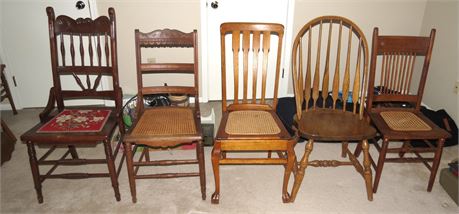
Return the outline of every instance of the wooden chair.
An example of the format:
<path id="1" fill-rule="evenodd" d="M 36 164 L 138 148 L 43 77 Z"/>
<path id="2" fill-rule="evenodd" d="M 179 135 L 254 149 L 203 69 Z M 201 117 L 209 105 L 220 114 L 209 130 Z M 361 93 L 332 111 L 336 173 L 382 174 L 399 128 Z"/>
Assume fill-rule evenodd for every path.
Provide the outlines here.
<path id="1" fill-rule="evenodd" d="M 132 200 L 135 204 L 137 200 L 135 179 L 144 179 L 151 178 L 155 179 L 198 176 L 200 177 L 201 192 L 202 199 L 205 200 L 206 196 L 205 166 L 204 161 L 203 142 L 200 118 L 198 83 L 199 68 L 198 59 L 198 54 L 197 31 L 186 33 L 176 30 L 165 29 L 161 30 L 156 30 L 149 33 L 143 33 L 136 29 L 135 34 L 137 69 L 138 92 L 137 105 L 138 119 L 134 123 L 132 129 L 124 136 L 124 145 Z M 193 51 L 193 56 L 190 63 L 177 63 L 175 58 L 173 63 L 148 63 L 142 61 L 142 50 L 147 48 L 161 48 L 166 51 L 167 48 L 191 48 Z M 184 160 L 150 160 L 149 147 L 157 148 L 169 148 L 184 144 L 190 144 L 195 142 L 197 158 Z M 153 94 L 165 94 L 188 95 L 194 98 L 194 106 L 167 106 L 148 108 L 144 107 L 143 100 L 144 96 Z M 184 164 L 198 164 L 199 168 L 199 172 L 188 172 L 153 174 L 140 174 L 138 171 L 140 166 L 158 166 L 181 165 Z M 151 83 L 147 84 L 147 76 L 150 75 L 159 78 L 158 75 L 169 77 L 176 74 L 189 75 L 193 75 L 193 81 L 192 86 L 161 86 L 155 86 Z M 133 145 L 145 145 L 138 161 L 134 161 L 133 157 L 135 152 L 131 150 Z"/>
<path id="2" fill-rule="evenodd" d="M 6 66 L 4 64 L 0 64 L 1 78 L 1 91 L 0 102 L 1 102 L 6 99 L 8 99 L 8 101 L 10 104 L 13 111 L 13 114 L 17 114 L 18 113 L 15 106 L 14 101 L 12 97 L 9 85 L 5 75 L 4 70 Z"/>
<path id="3" fill-rule="evenodd" d="M 346 165 L 353 165 L 357 172 L 361 174 L 365 182 L 368 200 L 372 201 L 372 175 L 369 154 L 369 147 L 368 140 L 374 137 L 376 133 L 375 129 L 371 127 L 365 117 L 364 108 L 368 79 L 368 46 L 365 36 L 357 25 L 347 18 L 336 16 L 324 16 L 313 19 L 303 26 L 294 40 L 292 56 L 293 64 L 293 78 L 296 107 L 297 112 L 294 119 L 300 137 L 309 140 L 305 147 L 305 152 L 299 163 L 299 169 L 295 177 L 291 200 L 293 203 L 304 177 L 305 170 L 308 166 L 319 167 L 334 167 Z M 348 157 L 350 161 L 326 160 L 308 160 L 315 142 L 342 142 L 342 158 Z M 352 142 L 358 142 L 357 148 L 362 147 L 364 153 L 363 166 L 350 150 L 347 144 Z"/>
<path id="4" fill-rule="evenodd" d="M 427 191 L 431 191 L 441 158 L 444 141 L 451 135 L 436 125 L 421 113 L 420 108 L 428 72 L 436 30 L 432 29 L 429 37 L 379 35 L 378 28 L 375 28 L 373 34 L 373 46 L 371 60 L 369 88 L 373 89 L 377 77 L 379 77 L 379 88 L 378 93 L 369 93 L 367 107 L 372 121 L 380 134 L 382 140 L 381 147 L 377 142 L 373 143 L 379 152 L 378 164 L 372 163 L 376 170 L 373 191 L 376 194 L 381 176 L 383 167 L 385 162 L 422 162 L 431 172 L 428 184 Z M 427 147 L 413 147 L 411 140 L 424 140 Z M 403 141 L 402 147 L 389 148 L 390 141 Z M 398 153 L 398 157 L 387 157 L 387 153 Z M 421 156 L 421 153 L 431 153 L 433 157 Z M 405 153 L 413 153 L 415 157 L 405 157 Z M 380 66 L 380 74 L 376 75 L 376 69 Z M 429 140 L 436 140 L 436 145 L 430 142 Z M 419 80 L 416 88 L 415 81 Z"/>
<path id="5" fill-rule="evenodd" d="M 50 90 L 48 104 L 40 115 L 41 122 L 20 137 L 27 145 L 33 179 L 39 203 L 43 203 L 42 188 L 42 183 L 47 179 L 63 178 L 68 179 L 97 177 L 110 177 L 116 200 L 120 201 L 120 196 L 118 184 L 118 176 L 115 167 L 115 160 L 122 141 L 117 142 L 114 152 L 112 146 L 112 139 L 119 123 L 118 115 L 122 106 L 122 93 L 118 80 L 116 31 L 115 22 L 115 12 L 113 8 L 108 9 L 109 16 L 101 16 L 93 20 L 89 18 L 79 18 L 75 20 L 62 14 L 56 18 L 52 7 L 47 8 L 53 81 L 53 86 Z M 55 173 L 56 168 L 63 165 L 67 166 L 82 165 L 88 164 L 106 164 L 109 172 L 85 173 Z M 76 150 L 77 147 L 95 147 L 99 143 L 103 144 L 105 158 L 95 159 L 84 159 L 79 156 Z M 96 106 L 92 104 L 75 106 L 68 102 L 78 100 L 79 104 L 95 100 L 114 100 L 114 107 Z M 61 151 L 60 147 L 69 147 L 67 151 L 58 159 L 51 159 L 53 151 Z M 43 156 L 37 157 L 36 147 L 51 147 Z M 73 79 L 77 87 L 71 88 L 61 83 L 65 78 L 68 82 Z M 111 82 L 111 86 L 101 85 L 101 78 L 106 75 Z M 46 173 L 41 174 L 39 169 L 41 165 L 51 166 Z"/>
<path id="6" fill-rule="evenodd" d="M 222 119 L 216 136 L 212 153 L 212 160 L 215 182 L 215 191 L 212 196 L 212 203 L 218 204 L 220 196 L 220 164 L 269 164 L 284 165 L 285 169 L 282 192 L 282 198 L 284 202 L 289 202 L 289 195 L 287 191 L 288 181 L 293 168 L 295 154 L 293 149 L 297 139 L 292 138 L 283 126 L 281 121 L 275 113 L 279 80 L 279 75 L 284 27 L 279 24 L 257 23 L 223 23 L 220 28 L 221 36 L 222 89 Z M 254 158 L 232 158 L 226 156 L 228 152 L 249 152 L 274 151 L 279 153 L 279 158 Z M 273 91 L 267 91 L 267 80 L 275 81 Z M 232 54 L 226 57 L 226 49 L 232 50 Z M 231 42 L 227 42 L 227 37 L 231 37 Z M 268 99 L 272 95 L 272 105 Z M 228 81 L 231 77 L 235 82 Z M 228 101 L 233 98 L 232 104 Z M 232 87 L 235 91 L 230 91 Z M 226 48 L 228 44 L 232 45 Z"/>

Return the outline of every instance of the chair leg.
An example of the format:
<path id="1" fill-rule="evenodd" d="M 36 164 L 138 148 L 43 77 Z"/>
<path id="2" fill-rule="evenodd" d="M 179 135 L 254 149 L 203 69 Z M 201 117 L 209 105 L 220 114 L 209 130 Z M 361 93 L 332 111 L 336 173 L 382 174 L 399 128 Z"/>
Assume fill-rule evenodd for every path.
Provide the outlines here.
<path id="1" fill-rule="evenodd" d="M 204 153 L 203 142 L 201 141 L 197 141 L 196 144 L 196 149 L 199 167 L 200 183 L 201 190 L 202 200 L 205 200 L 206 198 L 206 186 L 205 167 Z"/>
<path id="2" fill-rule="evenodd" d="M 445 139 L 443 138 L 442 138 L 437 141 L 437 148 L 435 153 L 434 158 L 432 165 L 431 172 L 428 185 L 427 191 L 430 192 L 431 192 L 436 176 L 437 172 L 440 162 L 442 154 L 443 147 Z"/>
<path id="3" fill-rule="evenodd" d="M 217 204 L 219 203 L 220 193 L 220 183 L 219 166 L 219 162 L 221 155 L 221 143 L 217 141 L 217 142 L 214 143 L 214 146 L 212 152 L 212 158 L 211 156 L 212 162 L 213 170 L 215 182 L 215 191 L 212 195 L 211 202 L 213 204 Z"/>
<path id="4" fill-rule="evenodd" d="M 121 198 L 120 197 L 119 186 L 114 161 L 110 140 L 106 140 L 105 142 L 104 140 L 104 146 L 106 157 L 107 164 L 109 173 L 111 180 L 112 186 L 114 190 L 116 200 L 119 201 L 120 201 Z"/>
<path id="5" fill-rule="evenodd" d="M 29 160 L 31 168 L 34 184 L 37 195 L 37 198 L 39 203 L 43 203 L 43 199 L 41 182 L 40 177 L 38 163 L 37 159 L 36 154 L 35 148 L 33 143 L 29 141 L 30 142 L 27 142 L 28 153 L 29 155 Z"/>
<path id="6" fill-rule="evenodd" d="M 290 177 L 291 174 L 294 166 L 295 156 L 293 145 L 289 141 L 288 145 L 289 144 L 287 148 L 287 162 L 284 173 L 283 186 L 282 193 L 282 197 L 283 203 L 289 203 L 290 201 L 290 196 L 287 189 Z"/>
<path id="7" fill-rule="evenodd" d="M 400 152 L 399 153 L 399 157 L 402 158 L 403 158 L 405 154 L 409 147 L 410 143 L 409 141 L 405 141 L 405 143 L 404 141 Z"/>
<path id="8" fill-rule="evenodd" d="M 367 140 L 364 140 L 361 142 L 364 155 L 363 159 L 364 171 L 364 177 L 366 185 L 367 195 L 368 200 L 371 201 L 373 200 L 372 178 L 371 165 L 369 151 L 369 145 Z"/>
<path id="9" fill-rule="evenodd" d="M 345 158 L 347 157 L 348 146 L 348 142 L 342 142 L 342 151 L 341 155 L 344 159 Z"/>
<path id="10" fill-rule="evenodd" d="M 79 158 L 78 154 L 74 145 L 69 145 L 68 148 L 71 155 L 73 159 L 79 159 Z"/>
<path id="11" fill-rule="evenodd" d="M 124 145 L 125 150 L 126 162 L 128 174 L 129 181 L 131 194 L 133 204 L 137 202 L 136 193 L 136 187 L 133 163 L 133 155 L 131 147 L 131 143 L 127 142 L 125 142 Z"/>
<path id="12" fill-rule="evenodd" d="M 376 193 L 378 188 L 378 186 L 383 168 L 387 150 L 388 148 L 389 139 L 385 138 L 383 138 L 382 146 L 381 149 L 376 169 L 374 182 L 373 187 L 373 193 Z"/>
<path id="13" fill-rule="evenodd" d="M 292 192 L 290 199 L 290 202 L 294 202 L 298 191 L 301 185 L 303 179 L 304 177 L 306 167 L 307 169 L 309 156 L 313 149 L 313 145 L 314 141 L 311 139 L 309 139 L 309 141 L 305 146 L 305 152 L 300 162 L 300 165 L 295 176 L 295 179 L 293 187 Z"/>

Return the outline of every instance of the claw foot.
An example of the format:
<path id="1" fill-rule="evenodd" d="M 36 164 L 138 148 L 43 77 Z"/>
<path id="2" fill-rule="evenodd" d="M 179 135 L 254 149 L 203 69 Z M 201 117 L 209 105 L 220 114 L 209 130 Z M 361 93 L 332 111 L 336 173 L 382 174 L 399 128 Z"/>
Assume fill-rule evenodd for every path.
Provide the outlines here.
<path id="1" fill-rule="evenodd" d="M 219 193 L 214 193 L 212 194 L 211 203 L 214 204 L 219 204 L 219 200 L 220 196 Z"/>

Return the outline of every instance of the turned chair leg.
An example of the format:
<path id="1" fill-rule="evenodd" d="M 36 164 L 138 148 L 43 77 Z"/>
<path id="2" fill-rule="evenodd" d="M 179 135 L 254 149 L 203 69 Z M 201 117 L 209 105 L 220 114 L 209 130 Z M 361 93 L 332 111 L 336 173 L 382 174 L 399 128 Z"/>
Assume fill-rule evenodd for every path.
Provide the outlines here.
<path id="1" fill-rule="evenodd" d="M 34 184 L 37 195 L 37 198 L 39 203 L 43 203 L 42 187 L 41 185 L 40 176 L 37 158 L 36 155 L 35 146 L 31 141 L 27 142 L 28 153 L 29 155 L 29 160 L 31 168 Z"/>
<path id="2" fill-rule="evenodd" d="M 373 199 L 372 178 L 371 165 L 369 153 L 369 145 L 367 140 L 364 140 L 361 142 L 364 155 L 363 159 L 364 171 L 365 172 L 363 172 L 366 185 L 367 195 L 368 200 L 370 201 L 374 200 Z"/>
<path id="3" fill-rule="evenodd" d="M 125 141 L 124 146 L 126 159 L 126 163 L 128 174 L 129 181 L 131 194 L 133 204 L 137 202 L 136 193 L 136 187 L 134 170 L 133 163 L 133 155 L 131 147 L 131 143 L 126 143 Z"/>
<path id="4" fill-rule="evenodd" d="M 120 201 L 121 198 L 120 197 L 119 187 L 116 170 L 115 167 L 114 159 L 112 151 L 111 144 L 110 140 L 106 140 L 105 142 L 104 140 L 104 147 L 107 163 L 107 165 L 111 181 L 113 189 L 114 189 L 115 197 L 117 201 Z"/>
<path id="5" fill-rule="evenodd" d="M 205 200 L 206 198 L 206 186 L 205 169 L 204 150 L 202 141 L 198 141 L 197 143 L 196 141 L 196 151 L 198 160 L 199 170 L 200 180 L 200 184 L 201 190 L 202 200 Z"/>
<path id="6" fill-rule="evenodd" d="M 211 156 L 212 162 L 213 170 L 215 182 L 215 191 L 212 195 L 211 202 L 213 204 L 217 204 L 219 203 L 220 193 L 220 181 L 219 166 L 219 162 L 221 155 L 221 143 L 219 142 L 215 142 L 212 152 L 212 158 Z"/>
<path id="7" fill-rule="evenodd" d="M 307 169 L 309 156 L 313 149 L 313 145 L 314 141 L 311 139 L 310 138 L 308 142 L 305 146 L 305 152 L 300 162 L 300 165 L 295 176 L 295 179 L 293 187 L 292 192 L 290 199 L 290 202 L 294 202 L 296 198 L 297 193 L 302 183 L 304 176 L 306 167 Z"/>

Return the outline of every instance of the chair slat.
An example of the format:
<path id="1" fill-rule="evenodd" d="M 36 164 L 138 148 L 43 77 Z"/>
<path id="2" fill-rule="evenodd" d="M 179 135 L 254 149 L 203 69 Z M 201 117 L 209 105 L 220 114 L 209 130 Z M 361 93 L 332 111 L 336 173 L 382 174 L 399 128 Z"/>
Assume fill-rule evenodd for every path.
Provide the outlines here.
<path id="1" fill-rule="evenodd" d="M 90 62 L 90 66 L 93 66 L 93 49 L 92 40 L 92 36 L 90 35 L 88 35 L 88 50 Z"/>
<path id="2" fill-rule="evenodd" d="M 234 103 L 236 103 L 236 104 L 240 101 L 238 100 L 239 90 L 239 55 L 240 35 L 240 31 L 234 31 L 232 35 L 232 39 L 233 59 L 233 64 L 234 84 Z"/>
<path id="3" fill-rule="evenodd" d="M 108 36 L 106 32 L 104 36 L 105 38 L 105 54 L 106 62 L 106 66 L 107 66 L 111 65 L 109 64 L 110 54 L 110 49 L 109 47 Z"/>
<path id="4" fill-rule="evenodd" d="M 361 68 L 361 51 L 362 53 L 361 46 L 361 42 L 362 44 L 361 38 L 359 38 L 357 58 L 357 62 L 356 64 L 354 80 L 353 87 L 352 91 L 353 91 L 352 101 L 353 103 L 353 111 L 354 115 L 356 113 L 357 105 L 359 97 L 357 92 L 361 91 L 360 90 L 361 76 L 360 72 Z"/>
<path id="5" fill-rule="evenodd" d="M 62 32 L 60 35 L 60 47 L 61 53 L 62 65 L 64 66 L 66 65 L 65 58 L 65 52 L 64 37 Z"/>
<path id="6" fill-rule="evenodd" d="M 100 34 L 97 34 L 97 45 L 96 45 L 98 60 L 98 66 L 101 66 L 102 55 L 100 54 L 102 54 L 101 47 Z"/>
<path id="7" fill-rule="evenodd" d="M 85 65 L 84 58 L 85 54 L 83 42 L 83 37 L 81 33 L 79 35 L 80 46 L 79 44 L 80 55 L 81 65 L 83 66 Z"/>
<path id="8" fill-rule="evenodd" d="M 261 104 L 265 104 L 266 92 L 266 84 L 268 68 L 268 56 L 270 49 L 270 41 L 271 36 L 270 32 L 266 31 L 264 32 L 263 33 L 263 51 L 262 78 L 262 87 L 261 100 Z M 281 39 L 283 38 L 278 38 Z"/>
<path id="9" fill-rule="evenodd" d="M 329 91 L 329 67 L 331 42 L 332 34 L 332 29 L 333 23 L 330 19 L 328 36 L 327 47 L 326 58 L 324 71 L 322 83 L 322 90 L 323 104 L 321 105 L 325 106 Z"/>
<path id="10" fill-rule="evenodd" d="M 344 73 L 343 82 L 342 97 L 343 107 L 343 111 L 346 111 L 346 107 L 347 107 L 346 103 L 348 98 L 350 81 L 350 61 L 352 45 L 352 26 L 349 27 L 348 43 L 345 69 Z"/>
<path id="11" fill-rule="evenodd" d="M 313 81 L 313 91 L 312 95 L 313 101 L 313 107 L 315 110 L 316 106 L 316 103 L 319 96 L 319 92 L 320 72 L 320 60 L 321 52 L 322 46 L 321 48 L 322 32 L 322 20 L 320 23 L 318 39 L 317 52 L 316 57 L 316 61 L 314 74 Z"/>
<path id="12" fill-rule="evenodd" d="M 243 34 L 243 99 L 242 103 L 247 103 L 248 87 L 248 70 L 249 58 L 248 58 L 250 47 L 250 32 L 248 31 L 244 31 Z"/>
<path id="13" fill-rule="evenodd" d="M 260 49 L 260 33 L 259 31 L 255 31 L 254 33 L 253 31 L 253 61 L 252 80 L 252 103 L 255 104 L 256 102 L 257 88 L 258 68 L 258 61 Z"/>
<path id="14" fill-rule="evenodd" d="M 339 32 L 338 36 L 337 49 L 336 59 L 334 76 L 333 81 L 332 93 L 333 105 L 333 109 L 337 108 L 336 107 L 336 103 L 338 99 L 339 95 L 340 74 L 340 70 L 341 50 L 341 45 L 342 31 L 343 25 L 342 21 L 340 21 Z"/>
<path id="15" fill-rule="evenodd" d="M 70 34 L 70 52 L 72 64 L 72 66 L 75 66 L 75 51 L 74 42 L 74 38 L 73 34 Z"/>

